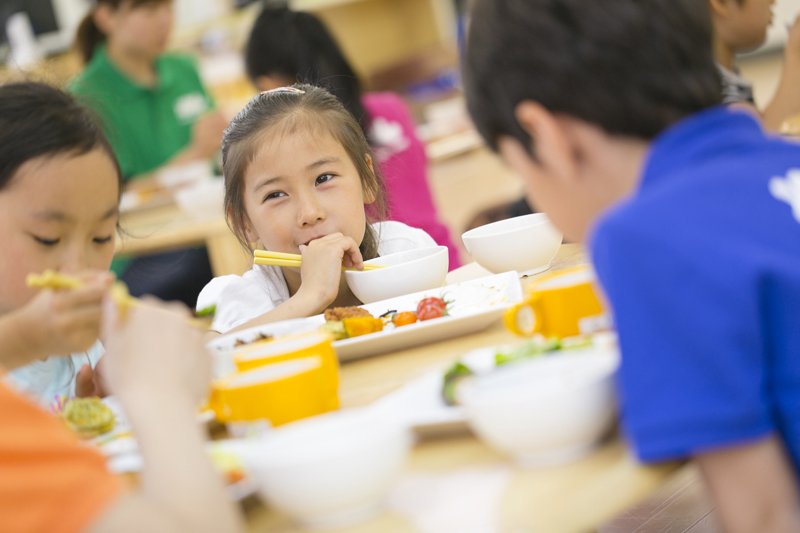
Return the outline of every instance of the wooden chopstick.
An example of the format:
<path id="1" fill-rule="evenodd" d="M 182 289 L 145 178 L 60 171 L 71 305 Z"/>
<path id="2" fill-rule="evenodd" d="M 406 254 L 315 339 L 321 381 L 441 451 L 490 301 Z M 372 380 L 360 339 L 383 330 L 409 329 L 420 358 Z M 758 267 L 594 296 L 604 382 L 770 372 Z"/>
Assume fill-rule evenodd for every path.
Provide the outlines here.
<path id="1" fill-rule="evenodd" d="M 279 266 L 299 268 L 302 262 L 302 256 L 298 254 L 294 254 L 264 250 L 254 250 L 254 264 L 262 265 Z M 375 270 L 384 268 L 384 265 L 369 264 L 365 263 L 363 270 Z M 347 267 L 341 267 L 345 270 L 358 270 L 358 269 Z"/>

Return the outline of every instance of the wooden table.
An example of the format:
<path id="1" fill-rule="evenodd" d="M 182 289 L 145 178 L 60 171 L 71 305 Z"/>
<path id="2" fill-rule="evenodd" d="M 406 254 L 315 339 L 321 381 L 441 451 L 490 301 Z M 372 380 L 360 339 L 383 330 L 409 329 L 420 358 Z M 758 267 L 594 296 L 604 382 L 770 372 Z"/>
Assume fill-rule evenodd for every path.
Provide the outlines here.
<path id="1" fill-rule="evenodd" d="M 224 218 L 220 215 L 212 215 L 206 218 L 198 218 L 187 215 L 174 204 L 169 204 L 158 207 L 123 212 L 120 222 L 123 234 L 118 241 L 117 252 L 132 255 L 144 255 L 193 246 L 207 246 L 213 275 L 240 274 L 249 269 L 252 263 L 252 256 L 244 250 L 228 227 Z"/>
<path id="2" fill-rule="evenodd" d="M 618 436 L 613 437 L 583 459 L 564 466 L 535 470 L 523 470 L 470 435 L 464 434 L 418 442 L 411 454 L 404 473 L 393 494 L 386 512 L 367 523 L 343 531 L 392 533 L 396 532 L 457 531 L 537 532 L 586 531 L 594 529 L 645 498 L 678 467 L 670 464 L 650 468 L 638 464 Z M 512 341 L 513 337 L 498 323 L 486 330 L 467 336 L 344 364 L 341 369 L 341 399 L 344 407 L 364 406 L 437 367 L 454 360 L 476 347 Z M 291 532 L 305 531 L 288 518 L 260 504 L 247 506 L 248 523 L 250 531 Z M 582 250 L 577 245 L 563 245 L 551 270 L 557 270 L 584 261 Z M 481 274 L 480 267 L 469 265 L 450 274 L 449 280 L 458 280 Z M 410 496 L 421 498 L 428 505 L 404 506 Z M 487 519 L 492 529 L 480 528 Z"/>

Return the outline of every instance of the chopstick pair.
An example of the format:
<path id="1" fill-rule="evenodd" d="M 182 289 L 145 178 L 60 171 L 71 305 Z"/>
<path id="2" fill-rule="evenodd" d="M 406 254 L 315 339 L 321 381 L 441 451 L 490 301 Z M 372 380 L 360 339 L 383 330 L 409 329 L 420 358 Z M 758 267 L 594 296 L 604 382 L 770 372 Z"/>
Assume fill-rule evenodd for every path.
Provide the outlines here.
<path id="1" fill-rule="evenodd" d="M 300 268 L 302 261 L 302 256 L 298 254 L 283 253 L 266 250 L 254 250 L 254 264 L 276 266 Z M 363 270 L 375 270 L 383 268 L 383 265 L 367 264 L 365 262 Z M 357 269 L 343 266 L 342 269 L 347 270 L 359 270 Z"/>

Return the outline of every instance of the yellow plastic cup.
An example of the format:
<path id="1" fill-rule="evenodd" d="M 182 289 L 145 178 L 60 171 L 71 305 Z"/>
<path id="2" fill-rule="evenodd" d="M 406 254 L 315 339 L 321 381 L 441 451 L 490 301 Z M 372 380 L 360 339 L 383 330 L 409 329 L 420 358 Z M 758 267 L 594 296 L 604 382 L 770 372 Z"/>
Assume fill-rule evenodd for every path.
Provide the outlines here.
<path id="1" fill-rule="evenodd" d="M 267 419 L 274 427 L 297 420 L 334 410 L 339 407 L 338 386 L 331 382 L 329 373 L 325 371 L 322 358 L 314 356 L 265 365 L 243 372 L 235 373 L 212 383 L 211 392 L 208 405 L 214 412 L 217 419 L 222 422 L 247 422 Z"/>
<path id="2" fill-rule="evenodd" d="M 266 365 L 297 359 L 309 357 L 317 357 L 321 358 L 322 370 L 326 376 L 326 383 L 338 390 L 339 382 L 339 365 L 337 356 L 330 337 L 322 332 L 307 332 L 279 338 L 269 342 L 255 344 L 243 347 L 235 352 L 233 358 L 236 369 L 240 372 L 251 370 Z"/>
<path id="3" fill-rule="evenodd" d="M 542 277 L 535 281 L 524 301 L 508 309 L 504 316 L 504 323 L 511 332 L 521 336 L 543 335 L 547 337 L 567 337 L 590 332 L 586 324 L 593 324 L 598 320 L 604 324 L 605 311 L 594 287 L 594 276 L 587 264 L 574 268 L 561 271 Z"/>

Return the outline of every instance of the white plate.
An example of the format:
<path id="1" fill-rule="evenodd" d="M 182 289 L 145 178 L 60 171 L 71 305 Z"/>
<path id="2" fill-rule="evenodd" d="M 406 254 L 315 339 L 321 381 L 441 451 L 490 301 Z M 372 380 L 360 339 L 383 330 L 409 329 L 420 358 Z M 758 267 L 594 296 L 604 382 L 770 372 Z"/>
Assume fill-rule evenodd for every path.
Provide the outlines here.
<path id="1" fill-rule="evenodd" d="M 139 452 L 138 445 L 119 403 L 115 397 L 109 396 L 102 400 L 115 413 L 116 421 L 114 429 L 108 433 L 94 438 L 89 441 L 98 448 L 106 457 L 108 468 L 115 473 L 133 473 L 140 472 L 144 466 L 142 457 Z M 206 446 L 209 454 L 220 451 L 236 456 L 242 464 L 242 454 L 251 447 L 256 445 L 256 439 L 226 439 L 228 440 L 209 441 Z M 234 500 L 240 500 L 254 493 L 257 488 L 251 477 L 245 472 L 244 478 L 234 483 L 226 485 L 227 492 Z M 202 421 L 203 415 L 198 415 L 198 421 Z"/>
<path id="2" fill-rule="evenodd" d="M 512 271 L 389 299 L 361 306 L 377 317 L 391 310 L 402 311 L 414 311 L 420 299 L 431 296 L 441 297 L 450 302 L 447 316 L 400 327 L 388 327 L 380 332 L 334 342 L 334 346 L 341 361 L 347 361 L 420 345 L 482 330 L 498 319 L 506 308 L 522 300 L 523 294 L 518 274 Z M 230 368 L 231 353 L 237 340 L 248 342 L 257 338 L 259 334 L 278 336 L 315 329 L 325 322 L 321 314 L 307 319 L 296 319 L 259 326 L 221 337 L 209 343 L 209 348 L 216 353 L 217 367 L 221 370 Z"/>

